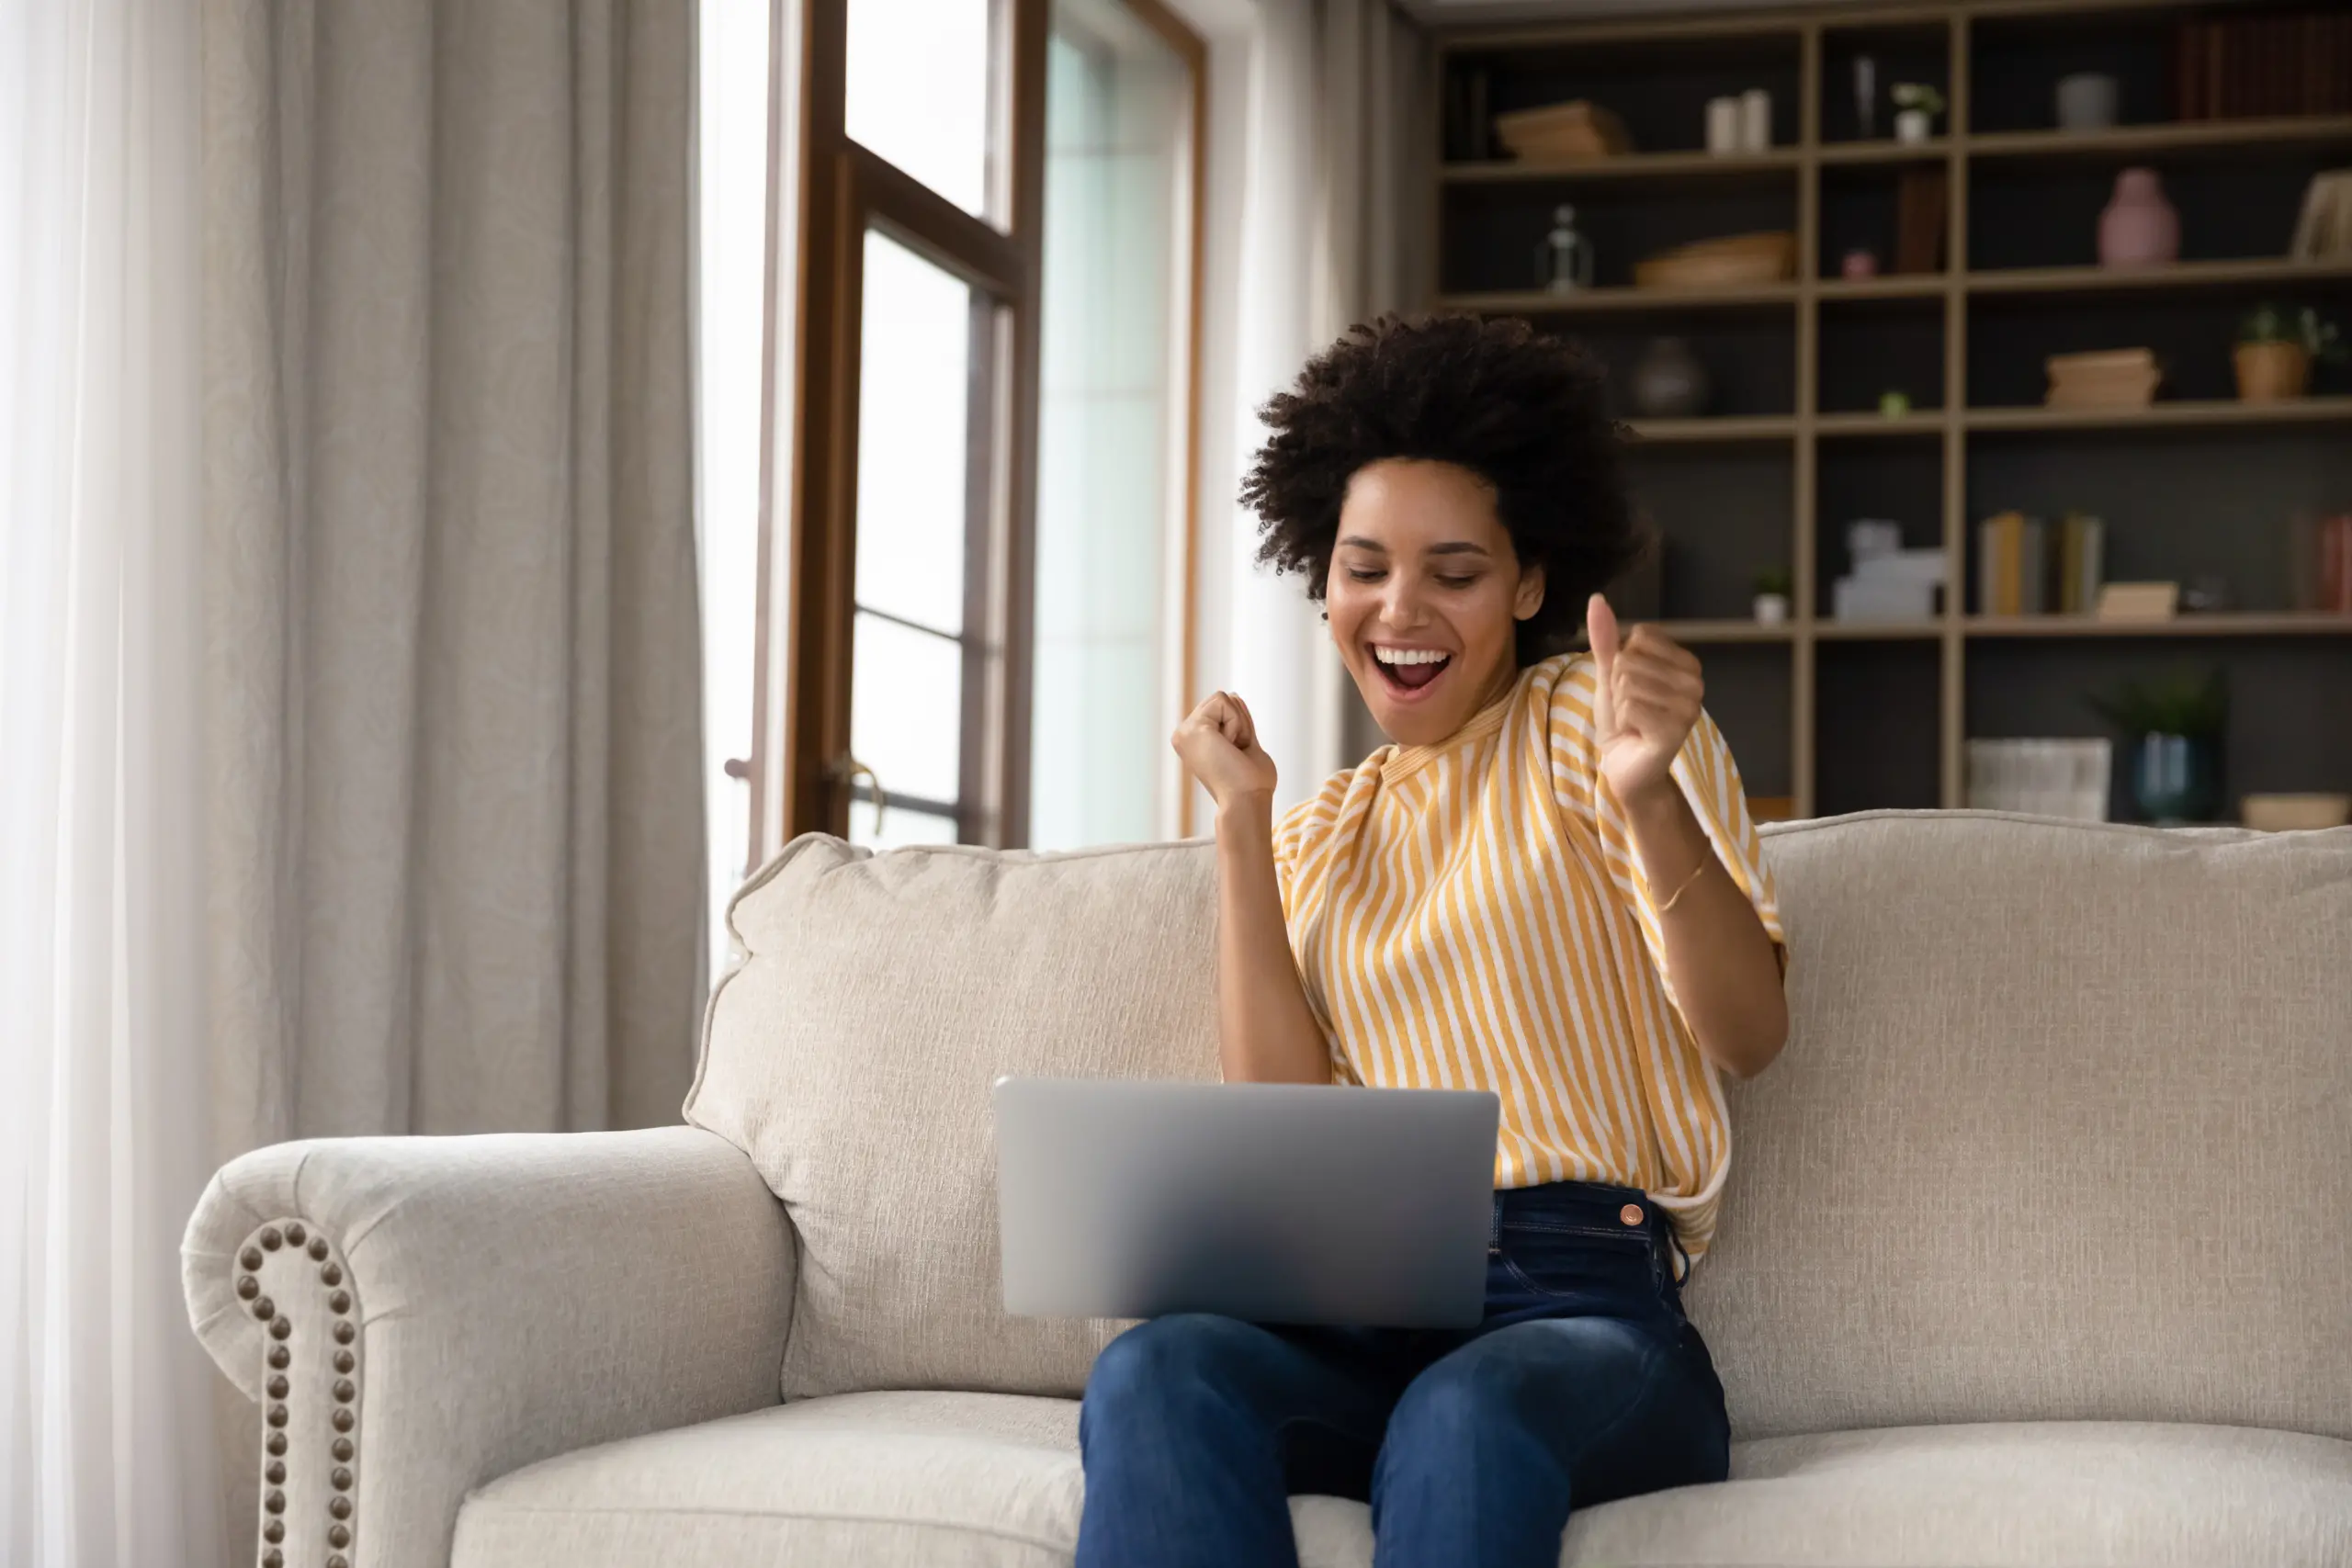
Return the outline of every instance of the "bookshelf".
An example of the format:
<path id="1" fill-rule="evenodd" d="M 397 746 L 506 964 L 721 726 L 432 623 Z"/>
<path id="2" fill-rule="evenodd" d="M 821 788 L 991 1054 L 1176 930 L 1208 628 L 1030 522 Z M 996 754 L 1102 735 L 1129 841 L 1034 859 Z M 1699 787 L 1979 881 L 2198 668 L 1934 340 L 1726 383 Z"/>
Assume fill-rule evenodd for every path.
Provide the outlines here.
<path id="1" fill-rule="evenodd" d="M 2352 373 L 2322 367 L 2310 397 L 2272 404 L 2238 401 L 2229 363 L 2238 319 L 2257 302 L 2315 306 L 2352 335 L 2352 262 L 2294 262 L 2285 254 L 2306 183 L 2317 171 L 2352 166 L 2352 113 L 2177 118 L 2180 26 L 2277 11 L 2219 0 L 1899 0 L 1716 16 L 1454 28 L 1438 36 L 1445 96 L 1429 204 L 1439 264 L 1435 307 L 1524 317 L 1588 343 L 1622 389 L 1650 339 L 1682 336 L 1708 367 L 1715 396 L 1704 416 L 1627 420 L 1636 491 L 1666 544 L 1662 565 L 1612 591 L 1702 653 L 1715 713 L 1756 795 L 1792 796 L 1800 814 L 1962 804 L 1968 739 L 2108 734 L 2089 700 L 2132 678 L 2218 667 L 2231 684 L 2228 793 L 2352 790 L 2352 616 L 2299 609 L 2290 518 L 2352 511 Z M 1987 615 L 1975 602 L 1977 521 L 2011 509 L 2052 519 L 2076 508 L 2105 518 L 2107 579 L 2221 580 L 2230 606 L 2154 623 L 2107 623 L 2079 615 Z M 1488 114 L 1585 96 L 1620 115 L 1640 150 L 1606 161 L 1564 164 L 1465 155 L 1462 85 L 1476 75 Z M 1862 516 L 1898 522 L 1905 547 L 1942 549 L 1948 585 L 1939 615 L 1927 621 L 1841 621 L 1831 617 L 1832 581 L 1848 570 L 1844 524 Z M 1675 293 L 1632 286 L 1634 262 L 1687 241 L 1769 228 L 1798 236 L 1793 280 Z M 2180 261 L 2117 271 L 2097 265 L 2096 227 L 2118 171 L 2154 167 L 2182 220 Z M 2152 346 L 2168 367 L 2160 400 L 2141 410 L 2050 410 L 2041 400 L 2049 354 Z M 1942 175 L 1942 269 L 1846 279 L 1838 258 L 1862 243 L 1891 261 L 1899 181 L 1924 169 Z M 1535 287 L 1535 247 L 1556 203 L 1571 202 L 1596 253 L 1598 287 L 1564 298 Z M 1705 100 L 1755 85 L 1773 94 L 1772 146 L 1741 154 L 1702 151 Z M 2093 132 L 2055 129 L 2054 84 L 2082 70 L 2117 78 L 2120 124 Z M 1930 81 L 1949 104 L 1929 141 L 1900 144 L 1887 136 L 1894 81 Z M 1750 618 L 1752 579 L 1772 570 L 1792 577 L 1792 615 L 1778 625 Z M 1878 62 L 1878 135 L 1862 137 L 1850 68 L 1861 53 Z M 2110 816 L 2132 819 L 2129 762 L 2119 747 Z M 1879 412 L 1886 390 L 1905 394 L 1908 412 Z"/>

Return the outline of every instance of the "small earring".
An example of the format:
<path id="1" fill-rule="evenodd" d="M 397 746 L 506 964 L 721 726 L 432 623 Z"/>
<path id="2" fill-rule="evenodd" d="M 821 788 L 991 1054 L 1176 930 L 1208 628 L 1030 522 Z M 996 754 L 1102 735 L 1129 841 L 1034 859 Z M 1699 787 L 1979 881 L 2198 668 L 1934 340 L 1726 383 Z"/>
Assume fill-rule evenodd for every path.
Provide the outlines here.
<path id="1" fill-rule="evenodd" d="M 1329 618 L 1328 611 L 1319 612 L 1319 618 L 1328 624 Z"/>

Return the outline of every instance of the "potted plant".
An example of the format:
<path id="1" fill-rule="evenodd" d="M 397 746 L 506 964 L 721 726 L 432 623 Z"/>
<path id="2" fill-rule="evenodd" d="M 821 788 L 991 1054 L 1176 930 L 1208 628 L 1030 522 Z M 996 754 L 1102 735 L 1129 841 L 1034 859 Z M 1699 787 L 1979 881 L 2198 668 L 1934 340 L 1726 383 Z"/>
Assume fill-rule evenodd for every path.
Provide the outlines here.
<path id="1" fill-rule="evenodd" d="M 1945 101 L 1940 92 L 1932 85 L 1922 83 L 1904 83 L 1894 86 L 1891 95 L 1898 108 L 1894 122 L 1896 140 L 1908 144 L 1928 141 L 1932 138 L 1934 118 L 1944 111 Z"/>
<path id="2" fill-rule="evenodd" d="M 2334 363 L 2344 357 L 2335 324 L 2323 321 L 2312 308 L 2289 309 L 2265 304 L 2251 311 L 2242 322 L 2233 357 L 2240 399 L 2254 403 L 2301 398 L 2307 389 L 2313 360 Z"/>
<path id="3" fill-rule="evenodd" d="M 2126 684 L 2108 699 L 2092 699 L 2092 705 L 2123 733 L 2132 757 L 2133 795 L 2144 818 L 2161 825 L 2210 819 L 2221 800 L 2222 740 L 2227 720 L 2226 692 L 2219 671 L 2199 677 L 2187 674 Z"/>
<path id="4" fill-rule="evenodd" d="M 1786 570 L 1770 569 L 1758 572 L 1753 581 L 1754 594 L 1753 608 L 1755 619 L 1760 624 L 1776 625 L 1784 623 L 1790 615 L 1792 579 Z"/>

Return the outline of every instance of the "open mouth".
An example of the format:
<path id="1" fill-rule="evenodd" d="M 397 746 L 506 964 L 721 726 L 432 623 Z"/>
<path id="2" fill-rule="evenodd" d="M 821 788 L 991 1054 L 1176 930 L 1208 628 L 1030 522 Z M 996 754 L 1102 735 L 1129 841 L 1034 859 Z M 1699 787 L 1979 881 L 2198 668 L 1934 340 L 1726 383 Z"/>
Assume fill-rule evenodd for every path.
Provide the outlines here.
<path id="1" fill-rule="evenodd" d="M 1371 648 L 1374 665 L 1394 695 L 1409 700 L 1430 690 L 1450 667 L 1452 656 L 1437 649 L 1398 648 L 1374 644 Z"/>

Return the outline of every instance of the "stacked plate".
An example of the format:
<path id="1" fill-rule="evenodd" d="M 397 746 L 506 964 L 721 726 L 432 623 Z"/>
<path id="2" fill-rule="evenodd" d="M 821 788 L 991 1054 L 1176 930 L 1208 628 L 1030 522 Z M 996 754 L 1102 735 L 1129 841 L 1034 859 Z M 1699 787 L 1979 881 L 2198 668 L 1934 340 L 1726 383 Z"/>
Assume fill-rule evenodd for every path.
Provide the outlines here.
<path id="1" fill-rule="evenodd" d="M 1739 287 L 1774 283 L 1792 276 L 1796 252 L 1795 235 L 1786 231 L 1726 236 L 1686 244 L 1637 262 L 1633 271 L 1636 287 L 1661 288 Z"/>
<path id="2" fill-rule="evenodd" d="M 1567 162 L 1612 156 L 1631 151 L 1632 142 L 1622 121 L 1610 111 L 1583 99 L 1498 115 L 1493 122 L 1497 137 L 1514 156 L 1531 162 Z"/>
<path id="3" fill-rule="evenodd" d="M 2143 347 L 2052 355 L 2044 360 L 2049 383 L 2045 401 L 2051 408 L 2120 408 L 2145 406 L 2152 402 L 2164 374 L 2153 350 Z"/>

